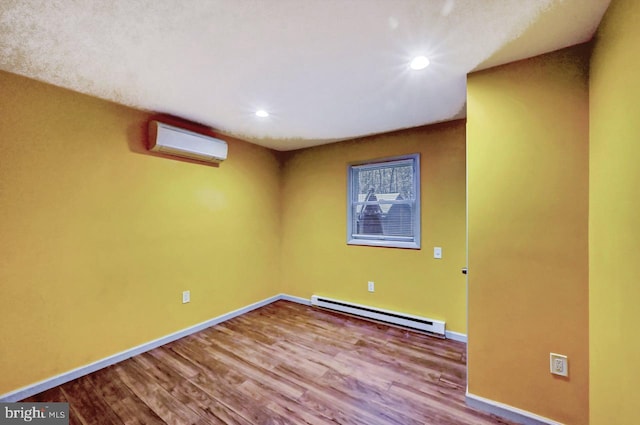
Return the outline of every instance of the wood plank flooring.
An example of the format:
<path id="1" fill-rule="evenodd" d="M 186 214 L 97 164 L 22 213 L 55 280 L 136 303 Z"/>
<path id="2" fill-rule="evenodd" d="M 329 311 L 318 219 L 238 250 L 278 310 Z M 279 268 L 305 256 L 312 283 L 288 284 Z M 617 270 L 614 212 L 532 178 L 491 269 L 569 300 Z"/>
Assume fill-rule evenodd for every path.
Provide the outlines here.
<path id="1" fill-rule="evenodd" d="M 275 424 L 354 424 L 358 425 L 467 424 L 510 424 L 504 420 L 468 408 L 464 401 L 466 381 L 465 345 L 284 301 L 279 301 L 262 308 L 29 398 L 23 401 L 66 401 L 70 403 L 70 424 L 238 424 L 242 425 Z"/>

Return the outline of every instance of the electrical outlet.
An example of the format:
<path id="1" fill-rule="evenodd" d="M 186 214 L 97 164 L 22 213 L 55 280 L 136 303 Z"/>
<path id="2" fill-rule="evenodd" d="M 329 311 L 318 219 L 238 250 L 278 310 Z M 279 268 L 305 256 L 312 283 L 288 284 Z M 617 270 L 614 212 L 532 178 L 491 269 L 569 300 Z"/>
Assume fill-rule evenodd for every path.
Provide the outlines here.
<path id="1" fill-rule="evenodd" d="M 559 354 L 554 353 L 550 353 L 550 373 L 561 376 L 568 376 L 568 360 L 567 356 Z"/>
<path id="2" fill-rule="evenodd" d="M 191 302 L 190 301 L 190 291 L 186 290 L 188 291 L 183 291 L 182 296 L 182 302 L 183 304 Z"/>
<path id="3" fill-rule="evenodd" d="M 368 284 L 368 291 L 370 292 L 374 292 L 375 290 L 375 285 L 373 281 L 369 281 Z"/>

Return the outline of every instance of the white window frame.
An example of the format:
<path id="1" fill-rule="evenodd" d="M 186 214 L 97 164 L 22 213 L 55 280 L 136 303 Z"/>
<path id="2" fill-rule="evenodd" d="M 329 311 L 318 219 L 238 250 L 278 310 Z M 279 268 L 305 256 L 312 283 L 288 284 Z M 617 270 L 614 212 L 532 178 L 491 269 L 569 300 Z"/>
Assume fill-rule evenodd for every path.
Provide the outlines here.
<path id="1" fill-rule="evenodd" d="M 347 171 L 347 244 L 352 245 L 415 249 L 421 249 L 421 218 L 420 207 L 421 203 L 420 170 L 420 153 L 378 159 L 348 164 Z M 363 202 L 358 201 L 357 184 L 354 180 L 354 170 L 361 169 L 369 169 L 382 168 L 403 163 L 409 163 L 413 165 L 413 183 L 415 199 L 399 201 L 382 201 L 386 204 L 396 203 L 412 204 L 414 237 L 379 235 L 361 235 L 353 233 L 354 219 L 354 207 L 359 204 L 363 205 L 379 204 L 380 201 Z"/>

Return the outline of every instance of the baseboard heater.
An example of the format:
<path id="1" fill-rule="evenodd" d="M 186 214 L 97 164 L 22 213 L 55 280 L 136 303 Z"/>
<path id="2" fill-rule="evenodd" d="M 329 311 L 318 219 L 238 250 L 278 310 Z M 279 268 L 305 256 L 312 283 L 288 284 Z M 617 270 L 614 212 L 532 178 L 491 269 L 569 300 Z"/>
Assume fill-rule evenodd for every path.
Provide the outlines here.
<path id="1" fill-rule="evenodd" d="M 437 320 L 375 308 L 338 300 L 313 295 L 311 299 L 312 305 L 318 307 L 340 312 L 376 321 L 399 326 L 428 333 L 441 337 L 445 337 L 445 322 Z"/>

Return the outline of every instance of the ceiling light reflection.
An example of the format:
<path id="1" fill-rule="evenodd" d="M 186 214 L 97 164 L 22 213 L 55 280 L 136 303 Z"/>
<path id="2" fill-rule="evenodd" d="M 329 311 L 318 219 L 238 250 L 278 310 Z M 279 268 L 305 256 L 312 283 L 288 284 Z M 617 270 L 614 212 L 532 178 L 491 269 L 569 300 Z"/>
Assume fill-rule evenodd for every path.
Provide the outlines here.
<path id="1" fill-rule="evenodd" d="M 428 66 L 429 66 L 430 62 L 428 58 L 424 56 L 417 56 L 411 61 L 410 65 L 411 69 L 416 70 L 420 70 L 424 69 Z"/>

